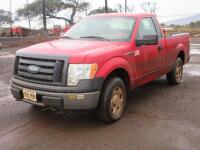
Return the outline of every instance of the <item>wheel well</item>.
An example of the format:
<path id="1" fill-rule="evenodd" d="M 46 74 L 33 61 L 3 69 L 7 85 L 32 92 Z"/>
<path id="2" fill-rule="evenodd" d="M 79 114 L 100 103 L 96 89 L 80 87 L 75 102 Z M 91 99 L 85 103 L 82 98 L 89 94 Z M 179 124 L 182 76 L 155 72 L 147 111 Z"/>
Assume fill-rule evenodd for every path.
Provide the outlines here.
<path id="1" fill-rule="evenodd" d="M 127 90 L 130 90 L 130 86 L 131 88 L 130 83 L 130 78 L 128 73 L 125 69 L 119 68 L 121 69 L 117 69 L 111 72 L 106 78 L 104 83 L 108 80 L 113 77 L 120 77 L 124 82 Z"/>
<path id="2" fill-rule="evenodd" d="M 185 61 L 185 55 L 184 51 L 180 51 L 177 57 L 180 57 L 182 60 L 184 64 Z"/>

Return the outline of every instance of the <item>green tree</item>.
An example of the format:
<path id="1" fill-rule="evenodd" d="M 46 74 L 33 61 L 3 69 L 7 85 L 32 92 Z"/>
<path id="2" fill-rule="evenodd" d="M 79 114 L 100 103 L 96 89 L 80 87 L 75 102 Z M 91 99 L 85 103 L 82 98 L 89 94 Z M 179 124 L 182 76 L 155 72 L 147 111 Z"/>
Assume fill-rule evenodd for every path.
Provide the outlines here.
<path id="1" fill-rule="evenodd" d="M 125 6 L 124 6 L 120 3 L 116 5 L 116 7 L 117 5 L 116 10 L 119 10 L 117 11 L 121 13 L 125 11 Z M 133 12 L 135 8 L 135 6 L 134 5 L 130 5 L 128 6 L 127 7 L 127 12 Z"/>
<path id="2" fill-rule="evenodd" d="M 141 3 L 141 7 L 145 13 L 152 13 L 156 14 L 157 7 L 157 3 L 155 2 L 150 1 L 146 1 L 146 2 Z"/>
<path id="3" fill-rule="evenodd" d="M 105 7 L 100 7 L 98 8 L 93 10 L 88 14 L 91 15 L 97 14 L 106 13 L 105 11 Z M 118 11 L 114 9 L 108 8 L 108 13 L 117 13 Z"/>
<path id="4" fill-rule="evenodd" d="M 0 26 L 5 24 L 9 24 L 14 22 L 13 18 L 12 20 L 11 17 L 12 15 L 10 11 L 7 11 L 0 9 Z"/>
<path id="5" fill-rule="evenodd" d="M 71 24 L 75 23 L 74 22 L 74 19 L 77 12 L 81 12 L 86 11 L 86 9 L 89 7 L 89 3 L 81 1 L 82 0 L 46 0 L 46 15 L 47 19 L 52 19 L 50 18 L 63 20 Z M 24 6 L 24 8 L 17 10 L 17 12 L 18 16 L 22 17 L 26 17 L 29 15 L 30 18 L 34 18 L 38 17 L 42 18 L 42 7 L 41 0 L 36 0 L 28 5 Z M 58 16 L 59 12 L 62 12 L 60 11 L 65 11 L 70 12 L 69 17 L 64 17 Z"/>
<path id="6" fill-rule="evenodd" d="M 159 24 L 162 26 L 160 27 L 166 27 L 166 24 L 164 23 Z"/>
<path id="7" fill-rule="evenodd" d="M 191 22 L 189 25 L 189 26 L 194 27 L 200 27 L 200 21 L 195 21 L 197 22 Z"/>

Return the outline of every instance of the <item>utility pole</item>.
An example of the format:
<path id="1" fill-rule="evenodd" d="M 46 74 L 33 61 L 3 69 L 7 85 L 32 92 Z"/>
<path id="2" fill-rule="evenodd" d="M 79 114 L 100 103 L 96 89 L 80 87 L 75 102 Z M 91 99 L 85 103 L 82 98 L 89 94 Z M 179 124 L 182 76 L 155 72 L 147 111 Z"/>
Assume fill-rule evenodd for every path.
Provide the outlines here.
<path id="1" fill-rule="evenodd" d="M 10 26 L 12 26 L 12 4 L 11 0 L 10 1 Z"/>
<path id="2" fill-rule="evenodd" d="M 108 13 L 108 2 L 109 1 L 105 0 L 105 12 Z"/>
<path id="3" fill-rule="evenodd" d="M 44 36 L 46 36 L 47 32 L 46 19 L 46 4 L 45 0 L 42 0 L 42 4 L 43 18 L 43 24 Z"/>
<path id="4" fill-rule="evenodd" d="M 30 14 L 28 13 L 30 13 L 29 8 L 29 1 L 27 0 L 27 4 L 28 12 L 27 13 L 29 25 L 29 29 L 31 29 Z"/>
<path id="5" fill-rule="evenodd" d="M 10 0 L 10 35 L 12 38 L 13 33 L 12 35 L 12 1 Z"/>
<path id="6" fill-rule="evenodd" d="M 125 0 L 125 13 L 127 13 L 127 0 Z"/>

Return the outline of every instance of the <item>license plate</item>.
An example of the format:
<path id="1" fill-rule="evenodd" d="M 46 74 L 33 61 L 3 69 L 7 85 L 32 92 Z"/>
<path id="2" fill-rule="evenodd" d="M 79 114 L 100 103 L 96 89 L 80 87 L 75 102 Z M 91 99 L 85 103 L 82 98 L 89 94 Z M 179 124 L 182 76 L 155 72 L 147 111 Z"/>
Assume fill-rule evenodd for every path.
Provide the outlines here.
<path id="1" fill-rule="evenodd" d="M 37 102 L 36 95 L 36 91 L 28 89 L 23 89 L 23 96 L 25 100 L 29 100 L 35 102 Z"/>

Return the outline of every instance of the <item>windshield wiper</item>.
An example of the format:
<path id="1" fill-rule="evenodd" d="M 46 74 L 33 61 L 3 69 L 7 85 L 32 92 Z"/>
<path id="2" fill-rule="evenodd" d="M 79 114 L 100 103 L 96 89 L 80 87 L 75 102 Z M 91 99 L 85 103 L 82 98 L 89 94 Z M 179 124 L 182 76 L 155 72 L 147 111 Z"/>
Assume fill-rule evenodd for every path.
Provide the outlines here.
<path id="1" fill-rule="evenodd" d="M 110 41 L 110 40 L 102 37 L 96 36 L 85 36 L 83 37 L 79 37 L 82 38 L 89 38 L 100 39 Z"/>

